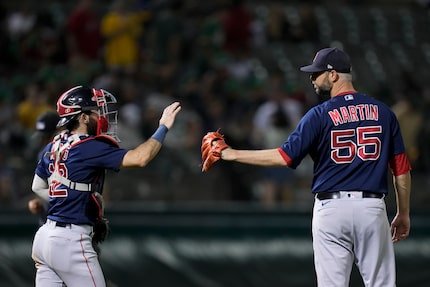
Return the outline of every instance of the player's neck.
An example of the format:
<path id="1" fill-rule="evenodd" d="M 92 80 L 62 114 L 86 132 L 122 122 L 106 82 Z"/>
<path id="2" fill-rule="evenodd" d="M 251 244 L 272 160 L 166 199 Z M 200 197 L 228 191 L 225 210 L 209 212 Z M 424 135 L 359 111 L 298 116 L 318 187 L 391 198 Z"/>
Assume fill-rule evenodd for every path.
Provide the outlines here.
<path id="1" fill-rule="evenodd" d="M 82 126 L 82 125 L 80 126 L 76 129 L 72 131 L 71 130 L 71 134 L 87 135 L 88 133 L 86 126 Z"/>
<path id="2" fill-rule="evenodd" d="M 331 97 L 334 97 L 340 94 L 350 93 L 352 92 L 356 93 L 356 91 L 352 83 L 348 81 L 342 81 L 344 82 L 340 82 L 333 86 L 333 87 L 330 94 Z"/>

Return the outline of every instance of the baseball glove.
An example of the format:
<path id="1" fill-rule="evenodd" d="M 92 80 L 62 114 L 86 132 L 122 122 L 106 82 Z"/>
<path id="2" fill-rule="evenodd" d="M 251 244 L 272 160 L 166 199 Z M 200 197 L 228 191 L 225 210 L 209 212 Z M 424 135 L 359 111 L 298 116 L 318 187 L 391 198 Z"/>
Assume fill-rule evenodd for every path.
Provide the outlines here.
<path id="1" fill-rule="evenodd" d="M 215 132 L 209 132 L 203 137 L 202 142 L 201 148 L 202 160 L 202 171 L 206 172 L 211 168 L 213 164 L 221 158 L 221 151 L 229 147 L 225 142 L 224 135 L 220 134 L 219 129 Z"/>

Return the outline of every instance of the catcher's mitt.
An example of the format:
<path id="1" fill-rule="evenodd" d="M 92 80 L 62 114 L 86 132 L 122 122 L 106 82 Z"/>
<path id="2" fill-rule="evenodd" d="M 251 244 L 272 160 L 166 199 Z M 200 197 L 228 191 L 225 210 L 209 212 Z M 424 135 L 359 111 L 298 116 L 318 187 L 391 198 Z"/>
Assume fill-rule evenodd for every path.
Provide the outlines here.
<path id="1" fill-rule="evenodd" d="M 221 151 L 229 147 L 225 142 L 224 135 L 220 134 L 218 129 L 216 132 L 209 132 L 203 137 L 202 142 L 201 148 L 202 158 L 202 171 L 208 171 L 215 162 L 221 158 Z"/>

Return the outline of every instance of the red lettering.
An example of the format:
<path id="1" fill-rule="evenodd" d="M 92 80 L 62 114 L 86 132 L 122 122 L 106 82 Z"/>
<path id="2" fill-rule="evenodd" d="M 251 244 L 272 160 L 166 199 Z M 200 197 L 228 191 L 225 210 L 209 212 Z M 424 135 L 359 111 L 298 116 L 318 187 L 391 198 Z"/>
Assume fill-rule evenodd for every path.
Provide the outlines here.
<path id="1" fill-rule="evenodd" d="M 332 111 L 329 111 L 328 113 L 334 125 L 337 126 L 340 124 L 343 124 L 343 121 L 341 116 L 338 110 L 336 109 Z"/>

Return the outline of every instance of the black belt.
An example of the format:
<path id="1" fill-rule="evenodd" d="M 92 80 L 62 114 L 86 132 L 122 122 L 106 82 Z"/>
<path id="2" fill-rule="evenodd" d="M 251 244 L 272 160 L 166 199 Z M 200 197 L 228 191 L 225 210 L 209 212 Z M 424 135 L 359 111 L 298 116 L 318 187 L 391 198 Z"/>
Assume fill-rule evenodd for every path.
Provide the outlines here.
<path id="1" fill-rule="evenodd" d="M 67 227 L 69 227 L 72 225 L 70 223 L 58 222 L 57 222 L 54 224 L 58 227 L 65 227 L 63 228 Z"/>
<path id="2" fill-rule="evenodd" d="M 338 199 L 341 197 L 340 192 L 320 192 L 322 193 L 317 193 L 316 197 L 320 200 L 333 199 Z M 361 192 L 362 194 L 362 198 L 381 198 L 385 195 L 382 193 L 363 192 Z"/>

